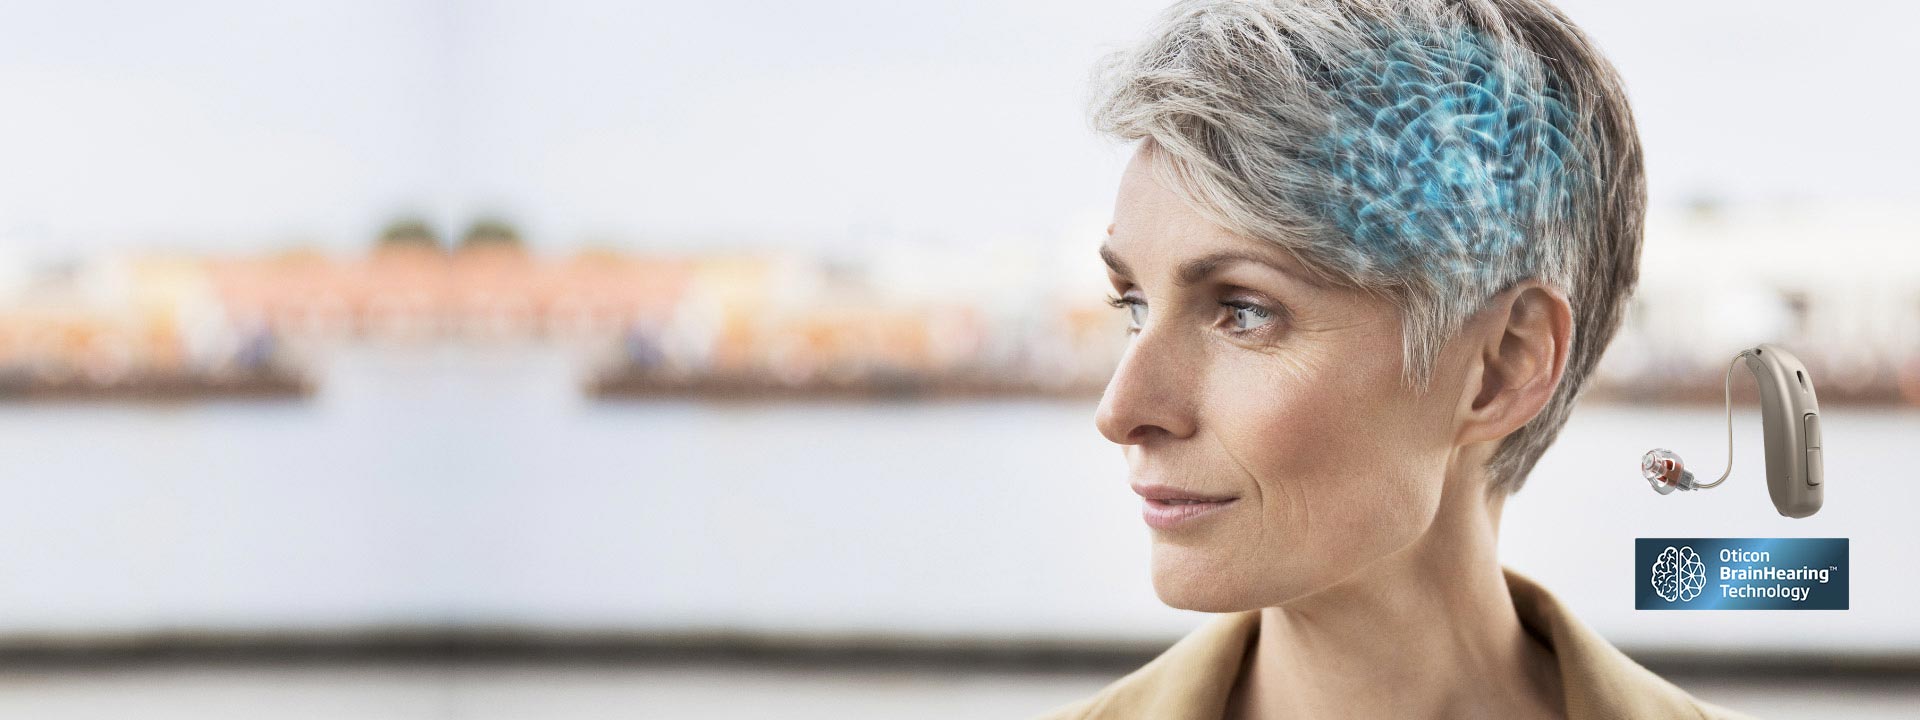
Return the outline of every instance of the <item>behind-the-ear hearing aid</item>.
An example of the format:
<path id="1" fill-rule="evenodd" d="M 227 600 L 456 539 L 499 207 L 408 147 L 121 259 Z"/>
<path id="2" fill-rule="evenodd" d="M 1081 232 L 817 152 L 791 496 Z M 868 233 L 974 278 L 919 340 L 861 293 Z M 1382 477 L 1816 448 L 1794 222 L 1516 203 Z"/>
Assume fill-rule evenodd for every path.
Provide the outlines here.
<path id="1" fill-rule="evenodd" d="M 1781 515 L 1794 518 L 1809 517 L 1822 507 L 1824 483 L 1819 415 L 1813 384 L 1804 366 L 1794 355 L 1775 345 L 1766 343 L 1742 351 L 1731 360 L 1722 386 L 1726 392 L 1729 454 L 1727 470 L 1718 480 L 1699 484 L 1675 452 L 1659 447 L 1644 454 L 1641 464 L 1642 473 L 1653 488 L 1663 495 L 1677 490 L 1703 490 L 1719 486 L 1731 472 L 1732 446 L 1730 380 L 1734 365 L 1743 359 L 1759 384 L 1768 486 L 1772 500 Z"/>

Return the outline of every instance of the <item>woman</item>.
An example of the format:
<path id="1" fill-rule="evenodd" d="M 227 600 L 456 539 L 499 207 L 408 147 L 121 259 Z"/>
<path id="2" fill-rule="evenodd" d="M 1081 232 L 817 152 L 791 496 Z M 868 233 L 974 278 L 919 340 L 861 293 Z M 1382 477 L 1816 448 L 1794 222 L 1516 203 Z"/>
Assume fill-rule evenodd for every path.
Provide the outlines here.
<path id="1" fill-rule="evenodd" d="M 1552 594 L 1497 561 L 1500 510 L 1554 439 L 1615 330 L 1636 281 L 1645 194 L 1640 146 L 1622 86 L 1611 66 L 1561 12 L 1539 0 L 1374 0 L 1342 2 L 1201 0 L 1176 5 L 1146 43 L 1108 62 L 1095 124 L 1140 146 L 1123 177 L 1103 256 L 1132 338 L 1096 412 L 1099 431 L 1122 448 L 1151 533 L 1155 593 L 1173 607 L 1221 614 L 1147 665 L 1047 718 L 1664 718 L 1743 717 L 1696 699 L 1636 664 L 1570 615 Z"/>

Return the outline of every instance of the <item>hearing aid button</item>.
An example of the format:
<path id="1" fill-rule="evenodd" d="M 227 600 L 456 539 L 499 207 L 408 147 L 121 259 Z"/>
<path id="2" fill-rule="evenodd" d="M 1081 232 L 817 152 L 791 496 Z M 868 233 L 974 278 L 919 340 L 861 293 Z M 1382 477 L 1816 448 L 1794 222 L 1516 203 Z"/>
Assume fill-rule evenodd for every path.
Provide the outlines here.
<path id="1" fill-rule="evenodd" d="M 1808 486 L 1819 486 L 1823 483 L 1822 452 L 1820 448 L 1814 447 L 1806 450 L 1806 477 Z"/>
<path id="2" fill-rule="evenodd" d="M 1822 446 L 1818 418 L 1817 414 L 1811 413 L 1804 414 L 1804 422 L 1806 442 L 1806 446 L 1810 448 L 1817 448 Z"/>

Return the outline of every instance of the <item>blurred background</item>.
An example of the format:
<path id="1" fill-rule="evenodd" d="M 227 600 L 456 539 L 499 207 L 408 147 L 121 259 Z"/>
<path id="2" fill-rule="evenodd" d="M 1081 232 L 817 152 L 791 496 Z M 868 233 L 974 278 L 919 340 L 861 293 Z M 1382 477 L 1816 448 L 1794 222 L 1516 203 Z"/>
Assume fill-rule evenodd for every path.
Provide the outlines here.
<path id="1" fill-rule="evenodd" d="M 19 717 L 578 718 L 619 717 L 1026 717 L 1097 691 L 1210 617 L 1161 606 L 1148 580 L 1148 542 L 1120 453 L 1094 430 L 1092 412 L 1125 338 L 1096 253 L 1129 148 L 1092 136 L 1083 111 L 1092 62 L 1143 34 L 1162 2 L 707 3 L 402 1 L 321 4 L 5 2 L 0 13 L 0 458 L 0 714 Z M 1920 706 L 1915 444 L 1920 426 L 1920 143 L 1902 129 L 1920 101 L 1891 87 L 1918 12 L 1908 5 L 1565 0 L 1561 5 L 1604 46 L 1628 81 L 1647 152 L 1652 201 L 1639 294 L 1584 403 L 1504 515 L 1501 552 L 1617 645 L 1698 696 L 1764 717 L 1911 717 Z M 1632 538 L 1668 536 L 1851 537 L 1852 609 L 1832 612 L 1634 612 Z M 1782 519 L 1765 496 L 1753 381 L 1735 378 L 1735 476 L 1726 492 L 1660 497 L 1638 475 L 1640 453 L 1664 446 L 1718 468 L 1727 359 L 1759 341 L 1792 348 L 1820 384 L 1831 492 L 1818 516 Z"/>

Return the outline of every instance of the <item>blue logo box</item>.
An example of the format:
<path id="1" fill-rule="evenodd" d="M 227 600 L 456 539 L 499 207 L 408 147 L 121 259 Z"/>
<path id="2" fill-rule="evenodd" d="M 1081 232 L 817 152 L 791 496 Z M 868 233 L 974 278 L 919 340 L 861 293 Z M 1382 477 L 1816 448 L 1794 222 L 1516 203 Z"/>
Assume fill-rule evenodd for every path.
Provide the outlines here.
<path id="1" fill-rule="evenodd" d="M 1845 610 L 1849 608 L 1849 538 L 1635 538 L 1635 608 L 1641 610 Z"/>

